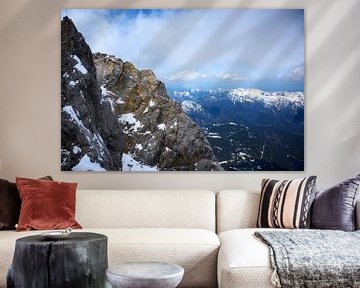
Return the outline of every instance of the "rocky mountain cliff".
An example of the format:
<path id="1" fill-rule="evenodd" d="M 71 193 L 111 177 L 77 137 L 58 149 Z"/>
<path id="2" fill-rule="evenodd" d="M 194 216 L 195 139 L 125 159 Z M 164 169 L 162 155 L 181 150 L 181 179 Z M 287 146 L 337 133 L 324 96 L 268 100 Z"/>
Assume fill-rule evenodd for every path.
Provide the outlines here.
<path id="1" fill-rule="evenodd" d="M 112 111 L 110 103 L 103 101 L 101 91 L 96 76 L 96 69 L 93 60 L 92 53 L 84 38 L 77 30 L 73 22 L 68 17 L 64 17 L 61 23 L 61 142 L 61 168 L 63 171 L 72 170 L 78 171 L 95 170 L 122 170 L 122 155 L 125 143 L 125 138 L 116 116 Z"/>
<path id="2" fill-rule="evenodd" d="M 91 51 L 84 38 L 77 30 L 71 19 L 64 17 L 61 24 L 61 116 L 61 160 L 62 170 L 73 170 L 77 171 L 92 170 L 100 171 L 114 170 L 222 170 L 214 155 L 211 145 L 199 127 L 184 113 L 179 105 L 167 95 L 164 84 L 157 79 L 151 70 L 137 70 L 131 62 L 124 62 L 120 59 L 103 54 L 92 55 Z"/>
<path id="3" fill-rule="evenodd" d="M 132 170 L 137 161 L 151 168 L 162 170 L 223 170 L 216 160 L 210 144 L 201 130 L 183 111 L 179 105 L 167 95 L 164 84 L 155 77 L 152 70 L 137 70 L 132 63 L 123 61 L 113 56 L 97 53 L 94 57 L 98 80 L 101 86 L 103 101 L 109 103 L 122 126 L 127 138 L 125 149 L 126 157 L 131 160 L 125 163 L 124 169 Z"/>

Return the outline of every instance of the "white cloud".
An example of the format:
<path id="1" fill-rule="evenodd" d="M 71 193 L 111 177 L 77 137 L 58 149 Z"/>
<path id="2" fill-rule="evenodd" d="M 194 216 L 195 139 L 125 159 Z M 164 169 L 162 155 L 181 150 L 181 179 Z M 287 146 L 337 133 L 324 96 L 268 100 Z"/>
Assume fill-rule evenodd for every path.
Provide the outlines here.
<path id="1" fill-rule="evenodd" d="M 289 70 L 282 74 L 279 74 L 278 77 L 280 79 L 284 79 L 294 81 L 304 80 L 304 65 L 302 64 L 300 65 L 298 65 L 291 68 Z"/>
<path id="2" fill-rule="evenodd" d="M 287 70 L 303 61 L 304 49 L 303 14 L 291 9 L 201 9 L 179 10 L 165 10 L 134 14 L 130 15 L 130 10 L 121 10 L 77 9 L 66 9 L 61 13 L 73 19 L 80 32 L 82 33 L 93 52 L 100 52 L 115 55 L 125 61 L 131 61 L 140 69 L 150 68 L 155 72 L 158 78 L 173 81 L 177 80 L 190 81 L 212 79 L 227 81 L 241 81 L 245 79 L 243 75 L 248 75 L 248 78 L 268 78 Z"/>
<path id="3" fill-rule="evenodd" d="M 236 81 L 242 81 L 247 79 L 246 77 L 238 74 L 230 73 L 226 73 L 221 76 L 221 79 L 225 80 Z"/>
<path id="4" fill-rule="evenodd" d="M 304 65 L 300 65 L 296 67 L 295 67 L 291 70 L 289 75 L 288 76 L 289 79 L 292 80 L 300 80 L 304 79 Z"/>
<path id="5" fill-rule="evenodd" d="M 192 70 L 183 70 L 169 76 L 165 76 L 164 79 L 171 81 L 186 81 L 203 80 L 208 81 L 206 80 L 213 81 L 223 80 L 228 81 L 242 81 L 247 79 L 248 78 L 244 76 L 239 74 L 233 73 L 213 73 L 215 72 L 207 73 L 203 73 Z"/>
<path id="6" fill-rule="evenodd" d="M 165 79 L 172 81 L 176 81 L 180 80 L 185 81 L 190 81 L 195 80 L 201 78 L 202 75 L 199 73 L 194 71 L 184 70 L 177 73 L 173 74 L 169 76 L 165 76 Z"/>

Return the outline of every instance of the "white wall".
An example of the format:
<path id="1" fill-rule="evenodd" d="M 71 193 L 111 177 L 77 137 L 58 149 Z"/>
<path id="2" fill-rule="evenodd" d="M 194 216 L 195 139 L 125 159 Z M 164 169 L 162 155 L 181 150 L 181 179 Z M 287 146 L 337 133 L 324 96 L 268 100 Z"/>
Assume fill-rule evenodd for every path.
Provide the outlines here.
<path id="1" fill-rule="evenodd" d="M 352 177 L 360 172 L 360 0 L 283 0 L 249 0 L 245 1 L 227 0 L 195 0 L 191 1 L 169 0 L 143 1 L 124 0 L 120 1 L 92 0 L 85 1 L 75 0 L 50 1 L 45 0 L 2 1 L 0 12 L 0 178 L 14 180 L 15 176 L 36 177 L 50 174 L 56 179 L 67 181 L 77 181 L 81 189 L 94 189 L 179 188 L 205 188 L 215 190 L 230 188 L 245 188 L 258 189 L 262 177 L 290 178 L 313 174 L 318 175 L 318 187 L 325 187 L 347 177 Z M 133 7 L 142 8 L 217 7 L 305 8 L 306 54 L 306 97 L 305 172 L 297 173 L 221 172 L 198 172 L 124 173 L 115 172 L 99 173 L 60 172 L 60 8 L 83 8 L 87 7 L 122 8 Z"/>

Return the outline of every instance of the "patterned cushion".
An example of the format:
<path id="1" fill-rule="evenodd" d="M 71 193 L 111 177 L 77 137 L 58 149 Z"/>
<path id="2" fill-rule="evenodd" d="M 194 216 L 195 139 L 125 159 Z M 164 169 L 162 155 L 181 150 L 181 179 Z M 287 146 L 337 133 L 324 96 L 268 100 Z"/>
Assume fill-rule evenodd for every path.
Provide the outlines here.
<path id="1" fill-rule="evenodd" d="M 282 181 L 267 179 L 263 179 L 261 187 L 261 195 L 257 223 L 257 227 L 270 228 L 308 228 L 310 223 L 309 219 L 310 207 L 315 195 L 315 190 L 316 176 L 306 177 L 306 178 Z"/>

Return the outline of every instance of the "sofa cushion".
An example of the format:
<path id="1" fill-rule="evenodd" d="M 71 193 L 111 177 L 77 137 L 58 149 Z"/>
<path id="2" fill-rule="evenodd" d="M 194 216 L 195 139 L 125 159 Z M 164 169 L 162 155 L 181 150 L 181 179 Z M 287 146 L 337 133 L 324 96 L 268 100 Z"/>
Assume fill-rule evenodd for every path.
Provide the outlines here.
<path id="1" fill-rule="evenodd" d="M 16 230 L 15 226 L 18 222 L 20 212 L 21 202 L 20 196 L 16 184 L 8 181 L 4 179 L 0 179 L 0 230 Z M 52 176 L 46 176 L 39 179 L 52 180 Z"/>
<path id="2" fill-rule="evenodd" d="M 213 231 L 201 229 L 147 228 L 139 229 L 83 229 L 78 231 L 101 233 L 108 237 L 108 253 L 109 265 L 113 265 L 117 263 L 141 261 L 159 261 L 175 263 L 183 267 L 185 270 L 184 278 L 179 287 L 216 287 L 216 268 L 218 251 L 220 244 L 219 239 Z M 6 231 L 0 231 L 0 262 L 0 287 L 6 287 L 5 281 L 7 270 L 11 263 L 17 238 L 38 234 L 45 231 L 36 231 L 35 230 L 22 232 Z"/>
<path id="3" fill-rule="evenodd" d="M 76 218 L 84 228 L 192 228 L 207 229 L 215 232 L 215 196 L 214 192 L 207 190 L 78 190 L 76 195 L 77 197 Z"/>
<path id="4" fill-rule="evenodd" d="M 22 203 L 20 213 L 17 229 L 18 231 L 34 229 L 54 229 L 77 228 L 82 228 L 75 220 L 75 196 L 77 184 L 44 180 L 39 180 L 17 177 L 16 182 Z"/>
<path id="5" fill-rule="evenodd" d="M 312 228 L 317 229 L 342 230 L 347 231 L 353 231 L 355 228 L 355 210 L 356 198 L 359 191 L 360 181 L 360 173 L 358 176 L 344 181 L 329 188 L 317 191 L 312 207 L 312 213 L 311 224 Z"/>
<path id="6" fill-rule="evenodd" d="M 15 226 L 18 221 L 20 210 L 21 202 L 19 194 L 15 183 L 12 183 L 4 179 L 0 179 L 0 230 L 10 230 L 15 229 Z"/>
<path id="7" fill-rule="evenodd" d="M 139 228 L 137 229 L 121 229 L 121 233 L 116 229 L 103 231 L 97 230 L 109 237 L 109 265 L 125 262 L 150 261 L 171 262 L 181 266 L 185 269 L 184 277 L 179 287 L 216 287 L 216 270 L 218 251 L 220 244 L 218 237 L 215 233 L 207 230 L 199 229 L 185 229 L 163 228 L 158 229 L 146 228 Z"/>
<path id="8" fill-rule="evenodd" d="M 275 287 L 271 283 L 272 270 L 270 264 L 270 257 L 269 248 L 260 240 L 254 236 L 254 231 L 269 230 L 271 229 L 257 228 L 251 229 L 238 229 L 225 231 L 220 233 L 219 236 L 221 243 L 218 259 L 218 282 L 219 288 L 235 288 L 246 287 L 250 288 L 254 287 L 271 288 Z"/>
<path id="9" fill-rule="evenodd" d="M 316 176 L 311 176 L 305 178 L 281 181 L 269 179 L 263 179 L 261 186 L 261 196 L 260 200 L 257 227 L 272 228 L 306 228 L 310 227 L 310 207 L 315 195 L 315 191 Z"/>

